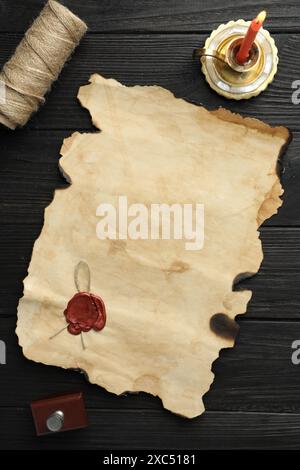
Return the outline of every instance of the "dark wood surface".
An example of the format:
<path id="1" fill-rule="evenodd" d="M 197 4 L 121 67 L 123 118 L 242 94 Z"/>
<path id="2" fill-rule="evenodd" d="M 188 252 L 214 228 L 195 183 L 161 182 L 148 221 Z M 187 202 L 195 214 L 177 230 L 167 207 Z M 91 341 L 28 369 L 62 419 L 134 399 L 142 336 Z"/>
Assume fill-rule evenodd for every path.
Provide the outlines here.
<path id="1" fill-rule="evenodd" d="M 248 0 L 239 4 L 236 0 L 142 0 L 62 0 L 61 3 L 70 8 L 87 22 L 92 33 L 129 32 L 181 32 L 190 33 L 209 32 L 220 23 L 239 18 L 252 19 L 260 10 L 267 9 L 269 16 L 269 30 L 273 32 L 300 32 L 300 13 L 298 0 L 265 0 L 261 1 L 255 0 Z M 0 31 L 10 32 L 23 31 L 38 14 L 44 3 L 44 0 L 0 0 Z"/>
<path id="2" fill-rule="evenodd" d="M 223 448 L 277 448 L 300 449 L 300 366 L 291 364 L 292 342 L 300 336 L 300 107 L 291 103 L 292 82 L 300 78 L 300 1 L 249 0 L 237 7 L 236 1 L 157 0 L 84 0 L 63 1 L 89 23 L 90 31 L 54 86 L 46 104 L 24 129 L 13 132 L 0 129 L 0 261 L 2 272 L 0 280 L 0 338 L 7 344 L 7 365 L 0 365 L 0 449 L 88 449 L 189 448 L 200 449 Z M 23 357 L 15 333 L 17 301 L 22 294 L 22 280 L 26 275 L 33 245 L 42 227 L 44 209 L 52 199 L 54 189 L 67 186 L 57 166 L 62 140 L 74 130 L 94 131 L 88 113 L 80 107 L 76 99 L 77 90 L 95 72 L 118 79 L 125 84 L 159 84 L 172 90 L 176 95 L 211 109 L 222 106 L 243 114 L 260 118 L 272 124 L 288 125 L 295 137 L 281 163 L 284 206 L 260 230 L 265 257 L 257 276 L 237 284 L 236 289 L 251 289 L 253 293 L 246 315 L 238 317 L 240 329 L 234 348 L 223 350 L 213 365 L 215 381 L 204 399 L 207 410 L 203 416 L 193 420 L 186 420 L 163 410 L 159 399 L 143 394 L 117 397 L 87 382 L 82 374 L 30 362 Z M 191 56 L 193 49 L 200 46 L 210 30 L 221 22 L 241 18 L 249 19 L 265 7 L 269 14 L 266 26 L 273 34 L 279 49 L 280 59 L 278 75 L 267 91 L 253 100 L 235 103 L 221 98 L 209 89 Z M 35 437 L 29 406 L 30 401 L 56 393 L 78 391 L 84 391 L 90 422 L 89 429 L 43 438 Z M 40 0 L 0 0 L 0 66 L 6 61 L 44 2 Z"/>

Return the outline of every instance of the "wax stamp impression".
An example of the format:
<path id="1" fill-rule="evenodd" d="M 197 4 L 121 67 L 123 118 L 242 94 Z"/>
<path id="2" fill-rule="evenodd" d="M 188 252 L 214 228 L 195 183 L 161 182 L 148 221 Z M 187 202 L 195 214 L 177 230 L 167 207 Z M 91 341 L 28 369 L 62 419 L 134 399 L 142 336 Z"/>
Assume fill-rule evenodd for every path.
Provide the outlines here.
<path id="1" fill-rule="evenodd" d="M 88 265 L 85 263 L 81 262 L 76 266 L 75 277 L 75 282 L 78 292 L 69 302 L 65 311 L 64 312 L 67 322 L 69 323 L 68 328 L 69 334 L 78 335 L 82 332 L 87 332 L 93 329 L 98 332 L 104 328 L 106 321 L 106 314 L 104 302 L 100 297 L 90 293 L 90 273 Z M 86 277 L 86 284 L 83 288 L 87 291 L 82 291 L 80 287 L 80 282 L 82 282 L 81 273 Z"/>
<path id="2" fill-rule="evenodd" d="M 75 284 L 78 291 L 68 303 L 67 307 L 64 311 L 65 318 L 68 324 L 67 329 L 69 333 L 76 336 L 90 331 L 92 329 L 96 331 L 100 331 L 104 328 L 106 321 L 106 313 L 104 301 L 99 296 L 90 293 L 90 271 L 88 265 L 81 261 L 76 267 L 74 275 Z M 65 327 L 49 338 L 52 339 L 56 337 L 66 329 Z M 85 350 L 84 340 L 82 336 L 82 345 Z"/>
<path id="3" fill-rule="evenodd" d="M 222 109 L 212 112 L 176 98 L 169 91 L 157 86 L 126 87 L 114 80 L 92 75 L 89 85 L 80 88 L 79 100 L 90 111 L 94 124 L 103 132 L 95 133 L 75 133 L 63 143 L 60 166 L 71 183 L 68 189 L 56 191 L 53 201 L 46 210 L 43 230 L 34 247 L 28 276 L 24 281 L 24 295 L 19 304 L 17 334 L 26 357 L 45 364 L 85 370 L 90 381 L 115 394 L 143 391 L 161 398 L 164 407 L 178 414 L 191 418 L 201 414 L 204 409 L 202 398 L 213 381 L 212 364 L 217 358 L 221 348 L 233 346 L 237 329 L 234 317 L 245 312 L 251 291 L 233 291 L 234 280 L 244 273 L 257 273 L 263 257 L 258 227 L 280 207 L 282 190 L 276 169 L 278 158 L 290 138 L 288 130 L 282 127 L 271 127 L 256 119 L 243 118 Z M 196 224 L 188 237 L 170 228 L 169 237 L 152 237 L 151 227 L 155 231 L 151 209 L 156 204 L 164 204 L 162 208 L 179 209 L 177 220 L 183 222 L 184 208 L 200 205 L 204 208 L 204 238 L 202 244 L 195 244 Z M 86 261 L 76 271 L 79 259 Z M 64 332 L 48 339 L 64 327 Z M 89 270 L 92 276 L 92 284 L 89 288 Z M 82 338 L 86 347 L 84 351 L 81 346 Z M 108 313 L 105 325 L 105 308 Z"/>
<path id="4" fill-rule="evenodd" d="M 104 328 L 106 319 L 105 316 L 105 308 L 101 298 L 92 294 L 85 292 L 80 292 L 73 297 L 69 302 L 67 308 L 64 313 L 67 321 L 69 323 L 68 330 L 71 334 L 76 335 L 80 334 L 82 332 L 87 332 L 93 329 L 98 332 Z"/>

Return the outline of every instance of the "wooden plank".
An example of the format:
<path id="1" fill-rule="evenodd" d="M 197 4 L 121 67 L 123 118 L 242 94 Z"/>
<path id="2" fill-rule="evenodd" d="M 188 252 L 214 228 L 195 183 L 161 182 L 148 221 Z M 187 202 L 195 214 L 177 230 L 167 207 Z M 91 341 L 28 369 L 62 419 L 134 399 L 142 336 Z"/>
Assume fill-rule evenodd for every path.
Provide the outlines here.
<path id="1" fill-rule="evenodd" d="M 298 450 L 300 445 L 300 414 L 237 413 L 215 412 L 205 413 L 202 417 L 190 420 L 179 417 L 166 412 L 153 412 L 97 410 L 88 410 L 90 425 L 86 429 L 48 436 L 36 437 L 29 409 L 4 408 L 0 410 L 1 415 L 0 426 L 0 449 L 11 450 L 102 450 L 106 450 L 108 456 L 114 450 L 155 449 L 160 450 L 173 449 L 177 450 L 186 449 L 202 450 L 207 449 L 281 449 Z M 98 463 L 102 463 L 99 455 L 94 457 Z"/>
<path id="2" fill-rule="evenodd" d="M 292 81 L 300 78 L 300 35 L 288 36 L 282 32 L 300 32 L 300 8 L 298 0 L 289 0 L 283 4 L 280 0 L 250 1 L 239 6 L 232 0 L 225 3 L 218 0 L 208 2 L 192 0 L 154 1 L 84 0 L 67 0 L 63 2 L 89 22 L 91 34 L 87 36 L 49 95 L 46 105 L 25 130 L 14 132 L 0 131 L 1 150 L 0 169 L 0 261 L 3 272 L 0 285 L 0 339 L 7 341 L 7 365 L 0 365 L 0 449 L 63 449 L 196 448 L 277 448 L 300 449 L 299 368 L 291 363 L 291 342 L 300 338 L 300 321 L 283 321 L 299 319 L 300 296 L 298 287 L 300 279 L 299 151 L 300 141 L 299 107 L 291 104 Z M 14 334 L 16 305 L 22 291 L 22 279 L 26 273 L 32 247 L 42 225 L 44 207 L 49 204 L 55 187 L 64 187 L 65 183 L 57 168 L 57 158 L 62 139 L 71 132 L 65 129 L 93 129 L 88 115 L 75 100 L 78 88 L 95 71 L 118 79 L 128 85 L 155 83 L 169 88 L 178 96 L 212 109 L 221 105 L 243 114 L 261 118 L 272 124 L 286 124 L 295 132 L 295 139 L 283 161 L 284 167 L 285 206 L 262 230 L 265 259 L 259 274 L 238 287 L 254 289 L 254 294 L 246 316 L 240 319 L 241 328 L 235 348 L 222 351 L 220 357 L 213 365 L 216 378 L 205 400 L 208 413 L 190 422 L 163 410 L 159 400 L 144 394 L 126 397 L 116 397 L 86 382 L 82 374 L 30 362 L 23 357 Z M 268 29 L 281 34 L 274 35 L 280 51 L 280 68 L 275 81 L 264 95 L 245 103 L 234 103 L 221 99 L 207 87 L 196 63 L 190 61 L 192 50 L 202 44 L 211 28 L 230 19 L 240 17 L 250 18 L 264 7 L 269 10 Z M 82 389 L 89 407 L 90 427 L 86 430 L 40 439 L 35 438 L 29 407 L 31 399 Z M 0 0 L 0 31 L 14 33 L 0 35 L 2 65 L 14 50 L 24 31 L 41 8 L 43 0 L 21 1 Z M 125 35 L 116 34 L 104 35 L 95 33 L 117 33 L 123 31 L 134 33 Z M 278 318 L 282 321 L 257 321 L 254 318 L 264 319 Z"/>
<path id="3" fill-rule="evenodd" d="M 100 35 L 94 34 L 86 37 L 72 59 L 67 65 L 47 98 L 46 104 L 30 122 L 29 127 L 37 129 L 93 129 L 88 112 L 81 108 L 76 98 L 79 87 L 87 82 L 92 73 L 98 72 L 107 77 L 113 77 L 127 85 L 139 84 L 143 85 L 156 84 L 168 88 L 177 96 L 213 109 L 223 106 L 241 114 L 260 118 L 274 125 L 282 124 L 288 126 L 293 131 L 300 130 L 299 105 L 292 105 L 292 82 L 300 77 L 300 35 L 289 36 L 284 34 L 274 36 L 280 52 L 279 70 L 275 80 L 267 90 L 259 96 L 245 102 L 230 101 L 219 96 L 209 88 L 201 72 L 198 60 L 192 60 L 193 50 L 203 44 L 206 36 L 198 34 L 150 35 Z M 1 50 L 1 65 L 5 62 L 21 38 L 21 34 L 0 34 Z"/>
<path id="4" fill-rule="evenodd" d="M 208 2 L 204 0 L 155 0 L 140 1 L 136 0 L 128 0 L 124 2 L 117 0 L 84 0 L 62 0 L 61 2 L 83 18 L 88 24 L 91 31 L 96 32 L 147 31 L 151 32 L 160 31 L 176 31 L 193 32 L 209 31 L 222 23 L 238 18 L 251 19 L 261 10 L 267 9 L 268 13 L 267 27 L 272 31 L 299 31 L 300 17 L 299 1 L 295 0 L 289 0 L 285 2 L 277 0 L 266 0 L 262 1 L 252 0 L 238 4 L 233 0 L 228 0 L 224 3 L 220 0 L 212 0 Z M 26 6 L 23 0 L 0 0 L 0 31 L 24 31 L 38 14 L 44 4 L 44 0 L 26 0 Z"/>
<path id="5" fill-rule="evenodd" d="M 78 371 L 61 369 L 56 367 L 50 367 L 27 360 L 23 355 L 21 349 L 18 345 L 18 339 L 15 334 L 16 318 L 6 318 L 0 317 L 0 339 L 6 343 L 6 365 L 0 365 L 0 406 L 12 406 L 19 407 L 26 406 L 33 400 L 57 394 L 70 393 L 78 391 L 82 391 L 85 396 L 87 406 L 95 408 L 114 409 L 148 409 L 161 410 L 161 404 L 159 400 L 144 393 L 140 394 L 131 394 L 118 397 L 109 393 L 97 386 L 89 383 L 83 374 Z M 18 393 L 11 393 L 12 390 L 18 390 Z M 1 420 L 1 408 L 0 410 L 0 422 Z"/>
<path id="6" fill-rule="evenodd" d="M 275 319 L 294 320 L 300 318 L 300 292 L 299 288 L 300 282 L 300 230 L 291 228 L 266 228 L 261 231 L 261 237 L 263 241 L 264 259 L 259 273 L 251 279 L 244 280 L 238 284 L 237 289 L 250 289 L 254 293 L 248 306 L 247 313 L 248 318 L 257 319 Z M 0 316 L 15 316 L 18 299 L 21 297 L 23 288 L 22 281 L 27 274 L 27 270 L 34 241 L 38 237 L 42 224 L 42 207 L 37 217 L 23 206 L 15 211 L 17 223 L 13 223 L 13 214 L 11 214 L 11 222 L 6 224 L 2 222 L 0 241 L 0 258 L 2 273 L 0 287 Z M 29 223 L 25 222 L 28 216 Z M 29 222 L 35 219 L 35 223 Z"/>
<path id="7" fill-rule="evenodd" d="M 206 408 L 211 411 L 221 411 L 221 410 L 250 412 L 299 413 L 300 409 L 299 397 L 300 375 L 300 365 L 295 365 L 292 361 L 292 356 L 295 351 L 292 347 L 292 343 L 296 340 L 300 340 L 300 322 L 247 321 L 247 315 L 239 322 L 240 328 L 235 347 L 222 350 L 219 357 L 214 363 L 212 369 L 215 375 L 215 379 L 210 390 L 205 396 L 204 401 Z"/>
<path id="8" fill-rule="evenodd" d="M 0 213 L 1 221 L 0 244 L 0 260 L 2 268 L 5 272 L 0 284 L 0 315 L 15 315 L 18 298 L 22 295 L 22 280 L 26 275 L 34 241 L 38 236 L 42 226 L 44 209 L 52 200 L 54 189 L 67 186 L 58 169 L 58 161 L 59 151 L 63 138 L 69 135 L 69 131 L 33 131 L 25 129 L 15 133 L 7 132 L 2 133 L 1 146 L 2 152 L 0 164 Z M 298 286 L 300 279 L 300 262 L 299 258 L 300 244 L 300 194 L 298 190 L 300 174 L 299 147 L 300 133 L 296 133 L 295 139 L 284 160 L 283 184 L 286 190 L 284 197 L 285 203 L 279 214 L 270 220 L 261 231 L 265 258 L 258 275 L 242 283 L 238 288 L 249 288 L 253 290 L 253 298 L 248 308 L 248 318 L 300 318 L 300 292 Z M 298 225 L 298 227 L 286 229 L 275 225 Z"/>
<path id="9" fill-rule="evenodd" d="M 2 224 L 24 224 L 25 233 L 27 225 L 36 225 L 38 230 L 42 222 L 43 210 L 50 202 L 55 188 L 66 187 L 66 183 L 58 169 L 59 152 L 64 139 L 70 135 L 72 131 L 40 131 L 26 128 L 15 132 L 0 131 L 1 147 L 0 172 L 0 212 Z M 277 214 L 266 222 L 265 226 L 300 226 L 300 193 L 298 189 L 300 182 L 300 132 L 295 132 L 293 140 L 283 158 L 280 167 L 281 179 L 285 192 L 283 196 L 284 203 Z"/>
<path id="10" fill-rule="evenodd" d="M 211 411 L 287 413 L 300 413 L 299 391 L 300 385 L 300 365 L 294 365 L 291 358 L 294 351 L 291 346 L 294 340 L 300 340 L 300 322 L 270 321 L 251 321 L 246 318 L 239 320 L 240 328 L 235 347 L 222 350 L 219 357 L 213 364 L 215 379 L 210 390 L 203 399 L 207 410 Z M 119 410 L 156 410 L 164 414 L 160 400 L 143 393 L 118 397 L 86 381 L 84 376 L 76 371 L 65 370 L 31 362 L 24 358 L 18 345 L 15 333 L 15 318 L 0 318 L 0 338 L 7 344 L 7 365 L 0 365 L 0 416 L 2 407 L 23 407 L 28 405 L 31 401 L 56 394 L 80 391 L 84 393 L 87 406 L 91 408 Z"/>
<path id="11" fill-rule="evenodd" d="M 247 313 L 248 318 L 257 319 L 275 319 L 294 320 L 300 318 L 300 260 L 299 256 L 300 246 L 300 228 L 294 228 L 267 228 L 261 230 L 261 237 L 263 241 L 264 259 L 259 273 L 252 278 L 239 283 L 236 289 L 250 289 L 254 293 L 248 306 Z M 34 241 L 38 237 L 42 224 L 43 213 L 42 208 L 35 207 L 36 215 L 29 209 L 30 201 L 27 206 L 16 207 L 16 211 L 10 214 L 11 223 L 2 222 L 0 241 L 0 258 L 2 273 L 0 287 L 0 316 L 15 316 L 18 300 L 22 294 L 22 280 L 26 276 Z M 15 214 L 16 223 L 12 222 Z M 25 222 L 27 216 L 29 221 Z"/>

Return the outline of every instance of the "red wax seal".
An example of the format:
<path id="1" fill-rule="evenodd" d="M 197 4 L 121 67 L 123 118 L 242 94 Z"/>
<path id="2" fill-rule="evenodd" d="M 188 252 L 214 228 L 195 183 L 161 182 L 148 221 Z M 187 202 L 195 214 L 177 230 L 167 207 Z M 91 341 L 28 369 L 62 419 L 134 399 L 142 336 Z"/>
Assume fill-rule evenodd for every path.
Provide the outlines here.
<path id="1" fill-rule="evenodd" d="M 103 300 L 99 297 L 93 294 L 86 292 L 79 292 L 69 301 L 64 313 L 67 322 L 69 323 L 68 330 L 72 335 L 78 335 L 82 332 L 87 332 L 93 329 L 98 332 L 103 329 L 106 323 L 106 309 Z"/>

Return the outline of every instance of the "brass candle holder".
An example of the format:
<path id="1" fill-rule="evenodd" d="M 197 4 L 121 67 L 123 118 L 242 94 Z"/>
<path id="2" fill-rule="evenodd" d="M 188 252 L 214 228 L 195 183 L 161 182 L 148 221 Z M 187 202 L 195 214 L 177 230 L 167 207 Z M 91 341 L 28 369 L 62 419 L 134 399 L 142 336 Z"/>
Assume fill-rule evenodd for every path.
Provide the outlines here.
<path id="1" fill-rule="evenodd" d="M 274 41 L 267 30 L 261 28 L 257 35 L 250 54 L 248 61 L 242 65 L 238 64 L 235 58 L 240 45 L 248 29 L 250 23 L 243 20 L 229 22 L 221 25 L 215 30 L 211 34 L 206 40 L 204 48 L 198 49 L 194 52 L 200 57 L 203 72 L 209 85 L 219 94 L 228 98 L 237 100 L 248 99 L 261 93 L 272 82 L 277 71 L 278 57 L 278 52 Z"/>

